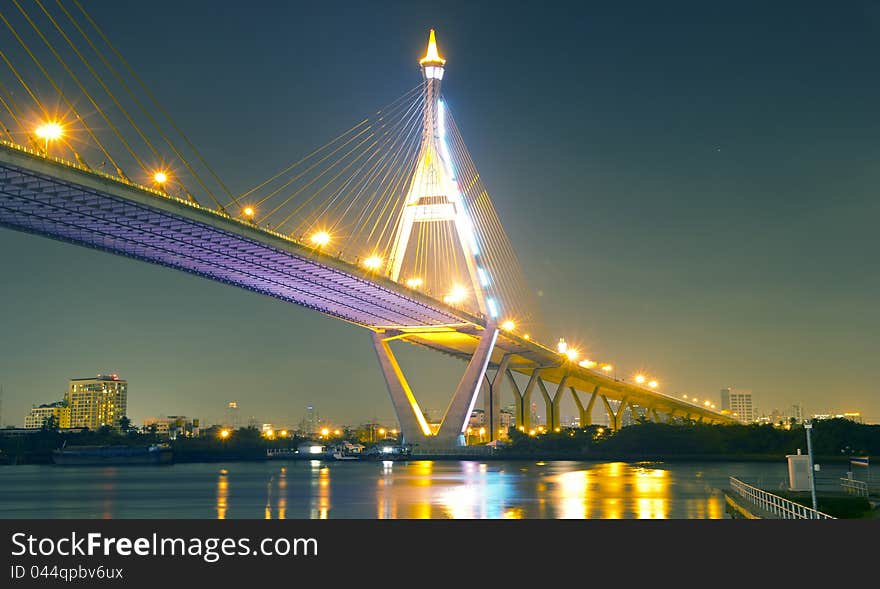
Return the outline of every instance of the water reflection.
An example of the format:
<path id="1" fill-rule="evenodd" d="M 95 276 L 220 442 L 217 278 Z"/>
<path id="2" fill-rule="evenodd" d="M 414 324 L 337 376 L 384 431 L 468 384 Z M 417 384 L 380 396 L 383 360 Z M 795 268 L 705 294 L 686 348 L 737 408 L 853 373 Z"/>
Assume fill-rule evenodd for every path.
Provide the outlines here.
<path id="1" fill-rule="evenodd" d="M 286 519 L 287 497 L 287 471 L 286 467 L 282 467 L 279 474 L 278 491 L 279 496 L 278 503 L 278 513 L 277 515 L 278 519 Z"/>
<path id="2" fill-rule="evenodd" d="M 229 472 L 225 469 L 220 469 L 217 481 L 217 492 L 216 507 L 217 519 L 225 519 L 227 510 L 228 488 L 228 481 L 227 476 Z"/>
<path id="3" fill-rule="evenodd" d="M 102 519 L 112 519 L 114 508 L 114 498 L 116 490 L 115 485 L 115 480 L 118 469 L 112 468 L 106 468 L 101 470 L 101 496 L 103 497 L 102 504 Z"/>
<path id="4" fill-rule="evenodd" d="M 669 487 L 669 481 L 667 477 L 667 471 L 657 468 L 651 469 L 639 468 L 634 471 L 637 506 L 637 519 L 666 519 Z"/>
<path id="5" fill-rule="evenodd" d="M 169 467 L 78 469 L 59 469 L 48 466 L 18 466 L 0 471 L 0 517 L 30 518 L 63 517 L 94 518 L 183 518 L 202 517 L 231 518 L 377 518 L 381 519 L 452 518 L 560 518 L 570 519 L 691 518 L 728 518 L 722 491 L 731 475 L 747 480 L 777 480 L 786 476 L 786 464 L 746 463 L 713 463 L 709 464 L 554 461 L 541 462 L 463 461 L 328 462 L 315 460 L 283 462 L 173 465 L 174 490 L 168 490 Z"/>
<path id="6" fill-rule="evenodd" d="M 266 501 L 264 509 L 264 519 L 272 519 L 273 507 L 273 498 L 277 493 L 276 506 L 276 519 L 286 519 L 287 495 L 287 467 L 281 467 L 277 475 L 277 477 L 273 472 L 269 477 L 266 484 Z"/>
<path id="7" fill-rule="evenodd" d="M 330 468 L 319 460 L 311 460 L 310 465 L 312 496 L 310 507 L 310 519 L 328 519 L 330 508 Z"/>

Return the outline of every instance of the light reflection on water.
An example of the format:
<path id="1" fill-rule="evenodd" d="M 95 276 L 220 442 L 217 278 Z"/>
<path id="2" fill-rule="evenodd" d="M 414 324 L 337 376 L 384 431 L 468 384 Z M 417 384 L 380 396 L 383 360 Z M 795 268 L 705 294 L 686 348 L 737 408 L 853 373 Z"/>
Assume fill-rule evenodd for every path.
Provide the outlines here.
<path id="1" fill-rule="evenodd" d="M 304 519 L 351 518 L 406 519 L 443 518 L 652 519 L 727 518 L 721 489 L 727 487 L 729 475 L 757 483 L 771 491 L 786 479 L 786 463 L 647 463 L 555 461 L 541 462 L 414 461 L 402 462 L 332 462 L 314 461 L 291 461 L 98 468 L 39 465 L 0 467 L 0 518 L 251 518 Z"/>

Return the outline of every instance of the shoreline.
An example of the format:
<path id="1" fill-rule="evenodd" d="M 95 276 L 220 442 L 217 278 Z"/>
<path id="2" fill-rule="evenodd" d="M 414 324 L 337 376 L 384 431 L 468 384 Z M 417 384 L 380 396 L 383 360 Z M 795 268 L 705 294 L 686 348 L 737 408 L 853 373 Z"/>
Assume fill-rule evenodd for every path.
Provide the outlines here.
<path id="1" fill-rule="evenodd" d="M 404 459 L 397 458 L 394 462 L 429 461 L 520 462 L 568 462 L 572 461 L 587 462 L 669 463 L 704 462 L 712 463 L 735 462 L 752 462 L 757 463 L 778 462 L 784 465 L 785 456 L 773 454 L 745 454 L 741 455 L 693 454 L 664 455 L 644 453 L 615 454 L 607 453 L 572 454 L 555 452 L 541 453 L 513 453 L 495 452 L 483 454 L 471 453 L 426 453 L 416 454 Z M 311 460 L 322 460 L 330 462 L 339 462 L 326 457 L 314 458 L 276 458 L 270 459 L 263 456 L 251 456 L 234 453 L 193 456 L 192 455 L 179 459 L 175 456 L 167 465 L 180 464 L 205 464 L 225 462 L 305 462 Z M 49 456 L 45 459 L 0 463 L 0 467 L 35 465 L 65 466 L 54 464 Z M 814 461 L 818 464 L 847 464 L 850 460 L 846 457 L 830 456 L 815 456 Z M 164 464 L 120 464 L 112 466 L 167 466 Z M 373 460 L 360 459 L 352 462 L 378 462 Z M 96 464 L 76 466 L 110 466 Z"/>

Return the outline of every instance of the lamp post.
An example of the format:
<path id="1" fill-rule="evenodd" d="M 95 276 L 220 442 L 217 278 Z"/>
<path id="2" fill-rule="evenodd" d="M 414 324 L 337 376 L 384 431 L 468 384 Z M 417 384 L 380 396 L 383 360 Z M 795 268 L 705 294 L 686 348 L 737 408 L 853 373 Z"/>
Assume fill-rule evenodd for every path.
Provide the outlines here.
<path id="1" fill-rule="evenodd" d="M 806 433 L 808 458 L 809 464 L 811 489 L 812 507 L 814 511 L 818 511 L 817 506 L 814 463 L 813 462 L 813 456 L 811 442 L 811 435 L 812 423 L 808 421 L 804 423 Z"/>

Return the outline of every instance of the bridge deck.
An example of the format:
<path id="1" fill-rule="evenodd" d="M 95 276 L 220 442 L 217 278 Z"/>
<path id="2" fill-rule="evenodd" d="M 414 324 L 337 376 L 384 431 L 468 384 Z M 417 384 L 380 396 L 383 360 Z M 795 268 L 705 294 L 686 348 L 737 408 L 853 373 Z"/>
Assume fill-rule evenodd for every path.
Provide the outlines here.
<path id="1" fill-rule="evenodd" d="M 280 236 L 194 204 L 141 187 L 81 170 L 71 164 L 49 160 L 9 146 L 0 145 L 0 225 L 171 267 L 285 300 L 367 327 L 432 326 L 469 324 L 477 319 L 347 263 Z"/>
<path id="2" fill-rule="evenodd" d="M 324 254 L 288 238 L 200 206 L 118 179 L 89 171 L 69 162 L 47 158 L 20 147 L 0 142 L 0 225 L 169 267 L 289 301 L 373 330 L 402 330 L 410 342 L 462 358 L 471 357 L 480 331 L 486 326 L 484 320 L 364 270 L 354 264 Z M 600 372 L 561 362 L 557 352 L 504 331 L 499 336 L 492 362 L 497 363 L 506 352 L 512 354 L 511 369 L 525 374 L 541 366 L 544 381 L 558 383 L 568 374 L 567 386 L 590 393 L 598 385 L 606 397 L 667 411 L 673 410 L 717 422 L 733 422 L 730 417 L 645 388 L 615 380 Z"/>

